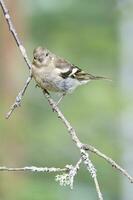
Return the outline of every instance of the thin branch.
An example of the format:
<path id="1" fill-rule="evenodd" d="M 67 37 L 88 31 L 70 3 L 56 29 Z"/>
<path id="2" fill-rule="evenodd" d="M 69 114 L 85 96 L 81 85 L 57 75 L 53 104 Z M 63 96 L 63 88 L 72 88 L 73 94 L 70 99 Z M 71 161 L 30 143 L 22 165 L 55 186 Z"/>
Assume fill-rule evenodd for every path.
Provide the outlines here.
<path id="1" fill-rule="evenodd" d="M 74 167 L 75 174 L 76 174 L 80 167 L 80 165 L 82 161 L 81 157 Z"/>
<path id="2" fill-rule="evenodd" d="M 11 116 L 12 112 L 16 109 L 14 108 L 18 108 L 21 104 L 22 97 L 23 97 L 26 90 L 32 78 L 31 73 L 31 66 L 32 66 L 30 61 L 27 55 L 26 50 L 22 44 L 21 40 L 20 40 L 13 24 L 12 21 L 11 17 L 10 17 L 8 9 L 7 9 L 5 4 L 3 0 L 0 0 L 0 5 L 1 7 L 6 20 L 10 31 L 12 34 L 13 38 L 14 38 L 19 49 L 29 69 L 30 73 L 30 74 L 25 84 L 23 89 L 21 90 L 16 98 L 15 102 L 14 103 L 11 107 L 9 112 L 6 115 L 6 119 L 7 119 Z"/>
<path id="3" fill-rule="evenodd" d="M 0 171 L 23 171 L 38 172 L 49 172 L 47 173 L 56 172 L 67 172 L 68 171 L 68 167 L 63 168 L 59 168 L 51 167 L 52 168 L 44 167 L 39 167 L 33 166 L 27 167 L 29 166 L 25 167 L 17 168 L 12 167 L 8 167 L 2 166 L 4 167 L 0 167 Z"/>
<path id="4" fill-rule="evenodd" d="M 6 119 L 8 119 L 11 115 L 15 109 L 16 108 L 17 108 L 21 106 L 22 97 L 23 97 L 30 82 L 32 78 L 31 74 L 26 81 L 24 86 L 22 90 L 21 90 L 16 98 L 15 102 L 14 103 L 11 107 L 9 111 L 6 115 Z"/>
<path id="5" fill-rule="evenodd" d="M 97 178 L 97 176 L 95 176 L 94 179 L 94 181 L 96 189 L 98 196 L 99 200 L 103 200 L 103 198 L 102 194 L 100 190 L 99 184 Z"/>
<path id="6" fill-rule="evenodd" d="M 81 157 L 78 162 L 76 164 L 72 169 L 71 171 L 70 169 L 69 175 L 71 179 L 71 183 L 70 186 L 72 190 L 73 188 L 74 178 L 77 174 L 78 171 L 80 167 L 80 165 L 82 161 Z"/>
<path id="7" fill-rule="evenodd" d="M 49 103 L 49 104 L 54 112 L 56 112 L 59 119 L 63 122 L 67 129 L 69 133 L 72 138 L 72 139 L 75 143 L 78 148 L 81 149 L 83 145 L 80 141 L 76 134 L 75 130 L 64 116 L 62 112 L 61 112 L 57 106 L 57 105 L 46 91 L 43 90 L 43 93 L 47 99 Z"/>
<path id="8" fill-rule="evenodd" d="M 87 168 L 87 169 L 91 175 L 94 181 L 96 189 L 97 195 L 98 193 L 98 198 L 99 200 L 103 200 L 103 198 L 100 188 L 97 178 L 97 176 L 96 169 L 94 165 L 91 161 L 89 157 L 89 153 L 88 155 L 84 149 L 82 149 L 81 152 L 81 156 L 83 161 Z"/>
<path id="9" fill-rule="evenodd" d="M 31 69 L 31 63 L 27 55 L 26 50 L 22 44 L 21 40 L 20 40 L 16 31 L 12 22 L 12 20 L 9 14 L 9 12 L 3 0 L 0 0 L 0 5 L 2 9 L 4 15 L 8 25 L 9 29 L 13 36 L 19 49 L 20 49 L 20 51 L 29 69 Z"/>
<path id="10" fill-rule="evenodd" d="M 74 178 L 77 174 L 78 171 L 80 167 L 80 165 L 82 161 L 81 157 L 78 162 L 77 162 L 75 166 L 70 165 L 66 165 L 67 169 L 68 167 L 68 172 L 66 173 L 64 173 L 60 175 L 56 175 L 56 179 L 55 180 L 62 186 L 66 186 L 66 185 L 70 186 L 71 189 L 73 189 Z"/>
<path id="11" fill-rule="evenodd" d="M 74 128 L 73 128 L 69 122 L 64 116 L 62 112 L 61 112 L 57 106 L 57 105 L 50 96 L 47 92 L 48 91 L 43 90 L 43 93 L 47 99 L 49 103 L 49 104 L 54 112 L 56 112 L 57 115 L 59 119 L 63 122 L 66 127 L 68 131 L 68 132 L 72 138 L 72 140 L 73 140 L 80 151 L 82 160 L 86 167 L 89 172 L 94 180 L 95 184 L 96 188 L 97 186 L 96 190 L 98 195 L 99 200 L 103 200 L 101 191 L 100 190 L 97 179 L 96 170 L 93 164 L 90 159 L 88 154 L 84 148 L 83 150 L 84 144 L 82 144 L 76 134 L 76 132 Z"/>
<path id="12" fill-rule="evenodd" d="M 119 171 L 129 179 L 132 184 L 133 182 L 133 177 L 131 175 L 130 176 L 128 172 L 119 165 L 113 160 L 111 160 L 113 159 L 104 154 L 94 147 L 90 145 L 85 145 L 84 149 L 85 147 L 85 149 L 90 151 L 90 152 L 94 153 L 98 156 L 102 158 L 108 162 L 113 167 Z"/>
<path id="13" fill-rule="evenodd" d="M 56 105 L 56 104 L 44 90 L 44 94 L 48 100 L 49 103 L 52 108 L 52 110 L 53 110 L 57 113 L 58 117 L 59 118 L 60 118 L 65 125 L 68 130 L 68 131 L 72 137 L 73 141 L 75 142 L 77 147 L 81 149 L 84 148 L 82 149 L 88 150 L 103 158 L 114 167 L 118 170 L 129 179 L 132 184 L 133 182 L 133 177 L 130 175 L 129 175 L 127 171 L 121 167 L 114 161 L 109 157 L 102 153 L 94 147 L 90 145 L 88 145 L 81 143 L 77 136 L 75 131 L 68 121 L 66 119 L 59 109 Z"/>

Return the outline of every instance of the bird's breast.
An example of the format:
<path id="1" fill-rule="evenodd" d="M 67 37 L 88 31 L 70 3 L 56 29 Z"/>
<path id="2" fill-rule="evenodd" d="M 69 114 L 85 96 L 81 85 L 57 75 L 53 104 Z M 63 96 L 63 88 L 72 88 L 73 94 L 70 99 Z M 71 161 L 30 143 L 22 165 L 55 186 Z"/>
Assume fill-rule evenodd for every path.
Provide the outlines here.
<path id="1" fill-rule="evenodd" d="M 32 68 L 32 74 L 35 80 L 39 86 L 43 89 L 45 89 L 49 91 L 60 92 L 61 92 L 59 86 L 58 88 L 58 83 L 62 80 L 60 80 L 61 78 L 55 70 L 51 68 L 50 69 L 47 67 L 37 68 L 37 67 L 33 65 Z"/>

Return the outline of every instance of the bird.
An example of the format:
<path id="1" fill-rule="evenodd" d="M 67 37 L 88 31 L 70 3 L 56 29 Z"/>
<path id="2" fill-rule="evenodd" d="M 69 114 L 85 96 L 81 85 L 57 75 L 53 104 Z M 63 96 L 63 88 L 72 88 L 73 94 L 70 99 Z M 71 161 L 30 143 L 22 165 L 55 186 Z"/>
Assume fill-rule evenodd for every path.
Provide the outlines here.
<path id="1" fill-rule="evenodd" d="M 65 95 L 73 92 L 78 86 L 83 85 L 91 81 L 96 80 L 102 80 L 100 79 L 107 80 L 111 80 L 107 78 L 102 76 L 96 76 L 86 72 L 77 66 L 71 63 L 65 59 L 58 56 L 50 51 L 46 48 L 40 46 L 36 48 L 35 48 L 33 52 L 33 60 L 31 70 L 32 76 L 36 82 L 39 87 L 43 89 L 46 93 L 53 92 L 59 93 L 62 95 L 57 103 L 57 106 Z"/>

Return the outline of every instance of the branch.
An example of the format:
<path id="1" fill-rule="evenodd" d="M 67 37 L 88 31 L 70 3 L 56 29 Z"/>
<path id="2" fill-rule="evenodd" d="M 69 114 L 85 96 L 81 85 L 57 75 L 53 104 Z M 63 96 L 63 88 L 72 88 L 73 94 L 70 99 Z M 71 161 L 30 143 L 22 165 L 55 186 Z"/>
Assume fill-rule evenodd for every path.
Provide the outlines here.
<path id="1" fill-rule="evenodd" d="M 94 181 L 96 189 L 98 196 L 99 200 L 103 200 L 103 198 L 102 194 L 100 190 L 99 184 L 97 178 L 98 177 L 94 177 Z"/>
<path id="2" fill-rule="evenodd" d="M 6 20 L 10 31 L 12 34 L 13 38 L 14 38 L 19 49 L 26 63 L 28 68 L 29 68 L 30 74 L 25 84 L 23 89 L 21 90 L 16 98 L 15 103 L 11 106 L 10 110 L 6 115 L 6 119 L 8 119 L 11 115 L 13 111 L 21 105 L 21 101 L 23 96 L 24 96 L 26 90 L 32 78 L 31 73 L 31 66 L 32 66 L 30 61 L 27 55 L 26 50 L 22 44 L 21 40 L 20 40 L 16 31 L 12 22 L 12 20 L 9 14 L 9 12 L 3 0 L 0 0 L 0 5 L 1 7 Z"/>
<path id="3" fill-rule="evenodd" d="M 94 180 L 95 185 L 99 200 L 103 200 L 102 196 L 97 179 L 96 170 L 93 164 L 90 159 L 88 154 L 84 148 L 85 145 L 81 143 L 81 142 L 77 136 L 76 133 L 75 129 L 71 126 L 70 122 L 65 118 L 63 114 L 59 109 L 57 106 L 57 105 L 50 96 L 44 89 L 43 92 L 43 93 L 47 99 L 53 111 L 55 111 L 58 117 L 64 124 L 68 131 L 68 132 L 72 138 L 72 139 L 75 143 L 77 147 L 80 151 L 82 160 L 86 167 L 89 172 Z"/>
<path id="4" fill-rule="evenodd" d="M 10 117 L 12 113 L 15 109 L 16 108 L 17 108 L 21 106 L 21 102 L 22 98 L 24 95 L 26 91 L 26 89 L 27 89 L 30 82 L 32 78 L 31 74 L 30 74 L 27 80 L 26 81 L 26 82 L 22 90 L 21 90 L 16 98 L 15 102 L 14 103 L 11 107 L 9 111 L 6 115 L 6 119 L 8 119 Z"/>
<path id="5" fill-rule="evenodd" d="M 128 172 L 119 165 L 113 160 L 111 159 L 113 158 L 108 157 L 108 156 L 101 152 L 97 149 L 94 147 L 90 145 L 85 145 L 85 147 L 84 148 L 89 151 L 96 154 L 98 156 L 102 158 L 108 162 L 110 165 L 111 163 L 111 166 L 115 168 L 128 178 L 131 183 L 133 183 L 133 177 L 131 175 L 130 176 Z"/>
<path id="6" fill-rule="evenodd" d="M 51 167 L 52 168 L 44 167 L 40 167 L 32 166 L 28 167 L 27 165 L 27 167 L 15 168 L 11 167 L 7 167 L 3 166 L 4 167 L 0 167 L 0 171 L 23 171 L 38 172 L 49 172 L 47 173 L 56 172 L 67 172 L 69 170 L 68 167 L 62 168 L 63 169 L 59 168 Z"/>
<path id="7" fill-rule="evenodd" d="M 3 0 L 0 0 L 0 5 L 2 9 L 4 15 L 8 25 L 9 29 L 11 32 L 13 36 L 20 51 L 29 69 L 31 69 L 31 64 L 30 60 L 29 60 L 27 55 L 26 50 L 22 44 L 22 43 L 19 38 L 17 33 L 12 22 L 12 20 L 9 14 L 9 13 L 8 9 L 7 9 L 5 4 Z"/>
<path id="8" fill-rule="evenodd" d="M 109 157 L 102 153 L 94 147 L 90 145 L 81 143 L 77 136 L 75 131 L 68 121 L 66 119 L 59 109 L 56 105 L 56 104 L 44 90 L 44 94 L 48 100 L 49 103 L 52 108 L 52 110 L 54 110 L 57 114 L 58 118 L 60 118 L 65 125 L 74 142 L 75 142 L 77 147 L 83 150 L 83 149 L 87 151 L 93 152 L 94 153 L 100 157 L 102 157 L 104 159 L 114 167 L 118 170 L 129 179 L 132 184 L 133 182 L 133 177 L 130 175 L 129 175 L 127 171 L 121 167 L 114 161 Z"/>
<path id="9" fill-rule="evenodd" d="M 69 185 L 72 190 L 73 188 L 74 178 L 77 174 L 78 171 L 80 167 L 80 165 L 82 161 L 81 157 L 78 162 L 77 162 L 75 166 L 70 165 L 66 165 L 66 166 L 69 170 L 69 172 L 67 173 L 65 173 L 61 175 L 57 175 L 55 180 L 58 182 L 59 182 L 60 185 L 63 186 Z"/>

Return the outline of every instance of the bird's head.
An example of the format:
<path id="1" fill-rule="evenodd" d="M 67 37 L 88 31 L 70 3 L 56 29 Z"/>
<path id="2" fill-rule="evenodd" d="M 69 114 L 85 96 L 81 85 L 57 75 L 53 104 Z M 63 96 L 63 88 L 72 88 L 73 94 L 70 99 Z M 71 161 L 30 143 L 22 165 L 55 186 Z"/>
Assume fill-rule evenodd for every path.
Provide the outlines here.
<path id="1" fill-rule="evenodd" d="M 51 59 L 51 52 L 47 49 L 42 47 L 38 47 L 34 49 L 33 54 L 33 63 L 36 67 L 47 66 Z"/>

